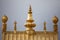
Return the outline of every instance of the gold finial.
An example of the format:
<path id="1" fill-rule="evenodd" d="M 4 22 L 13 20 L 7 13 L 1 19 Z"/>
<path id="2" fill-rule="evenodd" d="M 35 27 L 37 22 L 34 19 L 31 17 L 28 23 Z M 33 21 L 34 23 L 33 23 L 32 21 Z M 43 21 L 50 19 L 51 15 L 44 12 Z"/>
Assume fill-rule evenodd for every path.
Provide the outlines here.
<path id="1" fill-rule="evenodd" d="M 5 32 L 6 32 L 7 24 L 6 23 L 8 19 L 8 18 L 5 14 L 2 18 L 2 33 Z"/>
<path id="2" fill-rule="evenodd" d="M 28 15 L 26 22 L 24 26 L 26 27 L 26 32 L 29 34 L 33 34 L 34 32 L 33 27 L 37 26 L 36 25 L 34 22 L 33 24 L 34 20 L 33 19 L 31 9 L 32 11 L 31 7 L 30 5 Z"/>
<path id="3" fill-rule="evenodd" d="M 16 34 L 16 26 L 17 22 L 15 20 L 14 25 L 14 31 Z"/>
<path id="4" fill-rule="evenodd" d="M 32 13 L 32 10 L 31 5 L 30 5 L 28 13 Z"/>
<path id="5" fill-rule="evenodd" d="M 32 11 L 31 6 L 30 4 L 29 9 L 27 20 L 29 20 L 32 21 L 30 20 L 34 21 L 32 15 Z"/>
<path id="6" fill-rule="evenodd" d="M 54 16 L 52 19 L 53 23 L 56 24 L 57 24 L 58 20 L 58 17 Z"/>
<path id="7" fill-rule="evenodd" d="M 8 18 L 5 14 L 2 18 L 2 22 L 5 23 L 7 22 Z"/>
<path id="8" fill-rule="evenodd" d="M 46 31 L 46 22 L 44 22 L 44 31 Z"/>
<path id="9" fill-rule="evenodd" d="M 58 17 L 54 16 L 52 19 L 53 23 L 54 23 L 53 28 L 54 26 L 54 32 L 56 32 L 57 34 L 58 30 L 58 24 L 57 26 L 58 21 Z"/>

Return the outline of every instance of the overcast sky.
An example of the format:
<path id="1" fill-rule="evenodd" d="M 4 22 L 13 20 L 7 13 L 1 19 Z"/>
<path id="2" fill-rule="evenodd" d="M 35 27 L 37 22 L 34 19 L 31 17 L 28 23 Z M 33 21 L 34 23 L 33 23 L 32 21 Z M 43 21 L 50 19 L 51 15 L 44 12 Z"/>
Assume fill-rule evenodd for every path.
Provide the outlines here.
<path id="1" fill-rule="evenodd" d="M 8 16 L 8 20 L 7 25 L 8 23 L 7 28 L 8 32 L 9 30 L 12 31 L 13 29 L 14 24 L 13 26 L 14 21 L 17 21 L 17 30 L 21 31 L 25 30 L 24 23 L 26 22 L 28 11 L 28 10 L 30 4 L 32 8 L 33 18 L 35 21 L 34 21 L 36 24 L 35 30 L 39 31 L 43 31 L 43 25 L 44 27 L 43 22 L 46 21 L 47 23 L 46 27 L 47 25 L 47 31 L 52 31 L 53 29 L 52 17 L 55 16 L 57 16 L 59 19 L 58 26 L 59 36 L 60 34 L 60 26 L 59 28 L 60 24 L 60 0 L 0 0 L 0 36 L 1 34 L 2 36 L 1 31 L 2 26 L 1 28 L 2 25 L 1 18 L 3 15 L 7 15 Z M 1 39 L 1 35 L 0 37 Z"/>

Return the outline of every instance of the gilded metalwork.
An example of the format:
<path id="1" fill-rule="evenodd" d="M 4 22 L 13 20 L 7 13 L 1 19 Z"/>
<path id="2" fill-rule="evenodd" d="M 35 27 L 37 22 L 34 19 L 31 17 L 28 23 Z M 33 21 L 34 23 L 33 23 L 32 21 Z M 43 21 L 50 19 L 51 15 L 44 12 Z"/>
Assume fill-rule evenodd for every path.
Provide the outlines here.
<path id="1" fill-rule="evenodd" d="M 53 27 L 54 25 L 54 32 L 58 32 L 58 24 L 57 26 L 58 21 L 58 17 L 54 16 L 52 19 L 52 20 L 54 24 Z"/>
<path id="2" fill-rule="evenodd" d="M 25 25 L 26 27 L 26 33 L 30 34 L 34 34 L 35 30 L 33 30 L 33 27 L 37 26 L 35 25 L 37 24 L 33 23 L 34 21 L 32 17 L 32 10 L 30 5 L 28 15 Z"/>
<path id="3" fill-rule="evenodd" d="M 2 18 L 2 22 L 5 23 L 7 22 L 8 18 L 5 14 Z"/>
<path id="4" fill-rule="evenodd" d="M 17 22 L 15 20 L 14 25 L 14 33 L 16 33 L 16 26 Z"/>
<path id="5" fill-rule="evenodd" d="M 14 25 L 14 31 L 6 31 L 7 26 L 6 22 L 8 21 L 8 18 L 5 14 L 2 18 L 2 40 L 58 40 L 58 24 L 57 26 L 58 21 L 58 17 L 55 16 L 52 18 L 54 30 L 53 32 L 49 31 L 45 31 L 47 30 L 46 27 L 46 22 L 44 22 L 44 31 L 36 31 L 33 29 L 36 25 L 34 22 L 32 15 L 32 10 L 31 6 L 29 7 L 28 16 L 26 22 L 24 26 L 26 27 L 26 30 L 24 31 L 18 31 L 16 30 L 16 26 L 17 22 L 15 20 Z"/>
<path id="6" fill-rule="evenodd" d="M 44 22 L 44 31 L 46 34 L 46 22 Z"/>
<path id="7" fill-rule="evenodd" d="M 2 32 L 6 32 L 7 24 L 6 23 L 8 20 L 8 18 L 5 14 L 2 18 Z"/>
<path id="8" fill-rule="evenodd" d="M 52 19 L 53 23 L 56 24 L 58 23 L 58 17 L 54 16 Z"/>

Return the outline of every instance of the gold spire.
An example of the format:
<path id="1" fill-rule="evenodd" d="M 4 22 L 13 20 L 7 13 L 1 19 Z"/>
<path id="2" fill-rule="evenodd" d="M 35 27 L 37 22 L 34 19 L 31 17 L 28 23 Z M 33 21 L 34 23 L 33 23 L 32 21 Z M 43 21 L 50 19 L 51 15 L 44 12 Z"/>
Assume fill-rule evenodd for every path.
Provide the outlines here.
<path id="1" fill-rule="evenodd" d="M 32 9 L 30 4 L 29 11 L 29 13 L 32 13 Z"/>
<path id="2" fill-rule="evenodd" d="M 17 22 L 15 20 L 14 25 L 14 33 L 16 33 L 16 26 Z"/>
<path id="3" fill-rule="evenodd" d="M 46 22 L 44 22 L 44 30 L 46 30 Z"/>
<path id="4" fill-rule="evenodd" d="M 26 29 L 26 31 L 28 34 L 32 33 L 30 34 L 34 33 L 33 27 L 37 26 L 35 25 L 37 24 L 33 23 L 34 21 L 32 15 L 32 11 L 31 6 L 30 4 L 28 15 L 25 25 Z"/>
<path id="5" fill-rule="evenodd" d="M 46 22 L 44 22 L 44 32 L 46 32 Z"/>
<path id="6" fill-rule="evenodd" d="M 27 20 L 34 21 L 32 15 L 32 11 L 31 4 L 29 8 Z"/>

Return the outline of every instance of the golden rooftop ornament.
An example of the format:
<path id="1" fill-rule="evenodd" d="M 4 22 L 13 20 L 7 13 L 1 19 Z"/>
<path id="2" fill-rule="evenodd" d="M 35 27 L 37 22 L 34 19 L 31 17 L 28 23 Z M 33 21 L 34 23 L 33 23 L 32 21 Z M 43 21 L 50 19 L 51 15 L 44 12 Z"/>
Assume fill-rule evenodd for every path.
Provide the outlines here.
<path id="1" fill-rule="evenodd" d="M 53 27 L 54 25 L 54 32 L 58 32 L 58 24 L 57 26 L 58 21 L 58 17 L 54 16 L 52 19 L 52 20 L 54 24 Z"/>
<path id="2" fill-rule="evenodd" d="M 14 33 L 16 33 L 16 26 L 17 22 L 15 20 L 14 25 Z"/>
<path id="3" fill-rule="evenodd" d="M 33 27 L 37 26 L 35 25 L 37 24 L 33 23 L 34 21 L 32 16 L 32 12 L 31 9 L 32 11 L 31 7 L 30 5 L 28 15 L 25 25 L 26 29 L 26 33 L 31 34 L 32 34 L 36 31 L 32 29 L 34 28 Z"/>
<path id="4" fill-rule="evenodd" d="M 32 10 L 31 5 L 30 5 L 28 13 L 28 16 L 26 22 L 24 26 L 26 27 L 26 30 L 24 31 L 18 31 L 16 30 L 16 26 L 17 22 L 15 20 L 14 25 L 14 31 L 7 31 L 7 24 L 8 18 L 5 14 L 2 18 L 2 40 L 58 40 L 58 24 L 57 26 L 58 21 L 58 17 L 54 16 L 52 19 L 54 29 L 51 33 L 51 31 L 45 31 L 47 30 L 46 27 L 46 22 L 44 22 L 44 30 L 42 31 L 36 31 L 33 29 L 36 25 L 34 22 L 32 15 Z M 40 26 L 39 25 L 39 27 L 40 27 Z"/>
<path id="5" fill-rule="evenodd" d="M 46 22 L 44 22 L 44 31 L 46 34 Z"/>
<path id="6" fill-rule="evenodd" d="M 6 32 L 7 26 L 6 22 L 8 21 L 8 18 L 5 14 L 2 18 L 2 32 Z"/>

